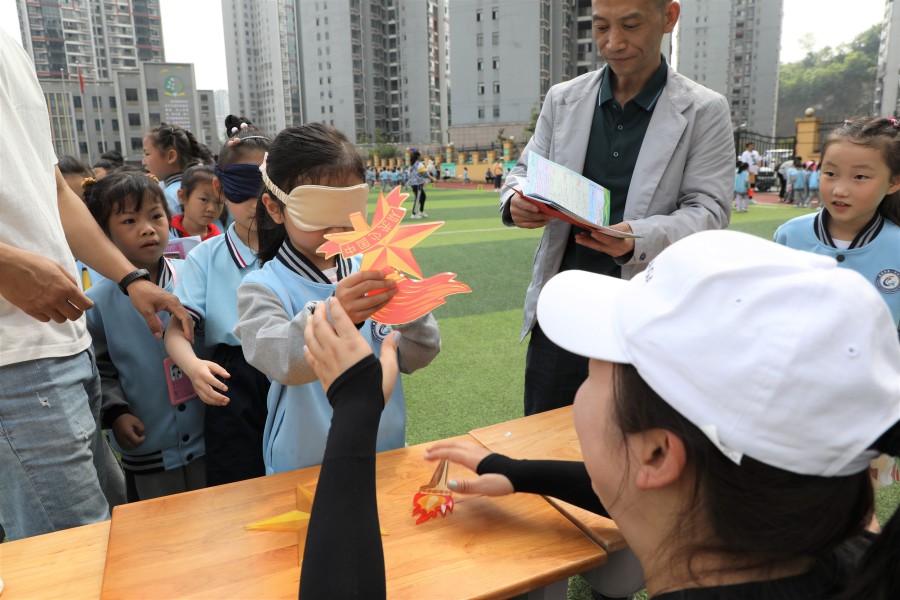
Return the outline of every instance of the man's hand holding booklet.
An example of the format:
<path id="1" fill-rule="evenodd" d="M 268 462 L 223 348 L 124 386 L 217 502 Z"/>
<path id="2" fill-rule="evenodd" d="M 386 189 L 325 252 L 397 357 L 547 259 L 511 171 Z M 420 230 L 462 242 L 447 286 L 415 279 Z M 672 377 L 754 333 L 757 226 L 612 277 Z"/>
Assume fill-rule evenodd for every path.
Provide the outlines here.
<path id="1" fill-rule="evenodd" d="M 609 228 L 609 210 L 610 196 L 609 191 L 602 186 L 569 169 L 532 152 L 529 156 L 527 171 L 529 177 L 520 179 L 520 184 L 513 188 L 521 196 L 538 207 L 543 212 L 551 216 L 562 219 L 572 224 L 619 238 L 638 238 L 635 234 Z"/>

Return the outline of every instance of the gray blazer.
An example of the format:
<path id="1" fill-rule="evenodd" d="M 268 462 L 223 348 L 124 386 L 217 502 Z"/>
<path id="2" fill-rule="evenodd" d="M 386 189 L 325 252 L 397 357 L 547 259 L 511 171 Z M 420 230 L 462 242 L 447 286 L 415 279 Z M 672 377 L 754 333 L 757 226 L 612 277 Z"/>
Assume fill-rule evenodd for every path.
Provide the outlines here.
<path id="1" fill-rule="evenodd" d="M 735 164 L 733 134 L 728 105 L 724 97 L 682 76 L 669 67 L 666 85 L 656 104 L 639 154 L 625 206 L 624 218 L 638 236 L 632 257 L 622 264 L 622 277 L 629 279 L 644 269 L 651 260 L 670 244 L 697 231 L 727 227 L 730 217 Z M 601 69 L 552 87 L 546 97 L 532 137 L 506 181 L 507 188 L 515 185 L 519 178 L 525 176 L 529 152 L 535 152 L 579 173 L 583 171 L 590 130 L 603 73 Z M 558 272 L 571 228 L 570 223 L 553 218 L 545 228 L 535 256 L 532 279 L 526 294 L 522 339 L 535 324 L 537 299 L 544 284 Z M 514 192 L 506 188 L 501 196 L 501 212 L 505 224 L 514 225 L 509 217 L 508 204 Z"/>

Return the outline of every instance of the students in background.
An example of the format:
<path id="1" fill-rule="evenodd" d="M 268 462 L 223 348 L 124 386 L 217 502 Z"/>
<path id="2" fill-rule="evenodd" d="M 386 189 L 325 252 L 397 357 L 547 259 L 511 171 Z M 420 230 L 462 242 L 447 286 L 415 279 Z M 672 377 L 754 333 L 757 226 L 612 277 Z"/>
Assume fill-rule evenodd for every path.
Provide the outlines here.
<path id="1" fill-rule="evenodd" d="M 203 341 L 192 346 L 187 340 L 180 323 L 171 322 L 166 334 L 166 346 L 175 363 L 187 374 L 201 400 L 208 405 L 205 416 L 206 460 L 207 485 L 217 485 L 265 475 L 262 454 L 262 436 L 266 418 L 266 397 L 270 382 L 244 359 L 240 341 L 233 332 L 237 319 L 237 290 L 245 275 L 257 269 L 256 253 L 259 247 L 255 221 L 256 205 L 262 182 L 259 167 L 269 146 L 269 138 L 251 125 L 229 127 L 236 132 L 220 151 L 213 184 L 217 198 L 224 198 L 234 220 L 224 235 L 213 237 L 194 248 L 187 257 L 175 292 L 204 334 Z"/>
<path id="2" fill-rule="evenodd" d="M 424 212 L 424 208 L 426 197 L 425 186 L 429 179 L 434 183 L 434 178 L 429 172 L 422 160 L 420 152 L 412 148 L 410 158 L 410 165 L 408 169 L 409 179 L 409 183 L 412 188 L 414 198 L 411 218 L 417 219 L 429 216 Z"/>
<path id="3" fill-rule="evenodd" d="M 81 199 L 84 197 L 82 183 L 85 179 L 94 176 L 90 168 L 73 156 L 65 155 L 58 158 L 58 167 L 70 189 Z"/>
<path id="4" fill-rule="evenodd" d="M 177 192 L 181 185 L 182 172 L 189 167 L 198 164 L 213 164 L 213 158 L 206 146 L 198 142 L 192 133 L 178 126 L 162 123 L 146 133 L 143 139 L 143 165 L 147 170 L 158 178 L 163 189 L 172 215 L 182 214 L 183 210 Z"/>
<path id="5" fill-rule="evenodd" d="M 808 189 L 808 193 L 804 207 L 811 207 L 814 198 L 818 207 L 822 208 L 822 202 L 819 194 L 820 186 L 820 177 L 819 164 L 812 161 L 807 162 L 808 179 L 807 183 Z"/>
<path id="6" fill-rule="evenodd" d="M 788 186 L 788 190 L 785 202 L 801 206 L 805 203 L 807 192 L 807 175 L 802 162 L 799 158 L 794 160 L 792 167 L 787 172 Z"/>
<path id="7" fill-rule="evenodd" d="M 747 212 L 748 208 L 748 194 L 750 189 L 749 166 L 746 162 L 741 162 L 738 166 L 735 176 L 734 188 L 736 212 Z"/>
<path id="8" fill-rule="evenodd" d="M 197 165 L 187 169 L 183 174 L 181 186 L 178 190 L 177 194 L 184 211 L 182 215 L 175 215 L 172 219 L 172 234 L 177 237 L 199 236 L 201 241 L 222 234 L 215 222 L 220 216 L 224 207 L 224 202 L 214 190 L 213 183 L 215 176 L 215 171 L 213 167 L 204 165 Z"/>
<path id="9" fill-rule="evenodd" d="M 332 412 L 320 384 L 303 354 L 305 325 L 315 304 L 331 296 L 338 298 L 365 339 L 365 344 L 377 353 L 393 328 L 370 320 L 372 315 L 387 304 L 396 292 L 395 282 L 377 271 L 359 271 L 361 256 L 346 259 L 339 255 L 326 258 L 316 250 L 327 241 L 324 235 L 352 230 L 349 216 L 356 211 L 365 214 L 368 192 L 362 160 L 353 144 L 338 130 L 320 122 L 282 130 L 273 142 L 264 165 L 264 191 L 257 209 L 261 269 L 246 276 L 238 292 L 239 319 L 235 329 L 248 362 L 272 378 L 264 440 L 266 473 L 271 474 L 321 463 Z M 430 313 L 412 322 L 395 328 L 403 333 L 399 343 L 401 369 L 407 374 L 429 364 L 441 349 L 437 323 Z M 398 381 L 390 404 L 384 413 L 378 433 L 377 450 L 395 449 L 405 445 L 406 407 L 404 393 Z"/>
<path id="10" fill-rule="evenodd" d="M 204 405 L 196 399 L 186 401 L 172 390 L 182 376 L 168 358 L 163 341 L 154 337 L 147 329 L 144 320 L 115 282 L 103 278 L 86 292 L 96 305 L 87 313 L 88 329 L 91 334 L 101 380 L 102 403 L 101 416 L 104 427 L 112 430 L 112 444 L 121 455 L 124 468 L 132 478 L 140 500 L 205 488 L 203 426 Z M 86 186 L 86 202 L 94 218 L 116 247 L 136 266 L 147 271 L 151 279 L 168 292 L 173 289 L 182 261 L 162 258 L 169 236 L 168 205 L 156 181 L 144 174 L 119 172 Z M 169 315 L 161 314 L 164 327 Z"/>

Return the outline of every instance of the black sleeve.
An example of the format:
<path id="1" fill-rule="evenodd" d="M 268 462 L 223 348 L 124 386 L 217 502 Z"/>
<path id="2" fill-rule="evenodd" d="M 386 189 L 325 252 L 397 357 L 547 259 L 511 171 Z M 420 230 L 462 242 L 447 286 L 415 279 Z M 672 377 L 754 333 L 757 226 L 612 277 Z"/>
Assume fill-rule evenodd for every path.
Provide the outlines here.
<path id="1" fill-rule="evenodd" d="M 381 363 L 370 354 L 337 378 L 326 392 L 334 410 L 313 506 L 303 558 L 300 585 L 300 596 L 305 600 L 325 598 L 386 598 L 385 571 L 376 500 L 375 453 L 378 424 L 384 406 Z"/>
<path id="2" fill-rule="evenodd" d="M 497 453 L 484 457 L 477 467 L 477 474 L 494 473 L 505 475 L 511 482 L 516 492 L 534 493 L 559 499 L 605 517 L 610 516 L 593 490 L 590 479 L 583 462 L 544 460 L 516 460 Z"/>

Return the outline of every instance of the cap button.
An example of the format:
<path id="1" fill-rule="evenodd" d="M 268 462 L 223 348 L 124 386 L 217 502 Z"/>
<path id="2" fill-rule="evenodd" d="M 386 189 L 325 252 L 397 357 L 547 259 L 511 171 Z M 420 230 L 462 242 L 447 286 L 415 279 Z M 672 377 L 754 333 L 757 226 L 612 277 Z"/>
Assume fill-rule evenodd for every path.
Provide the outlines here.
<path id="1" fill-rule="evenodd" d="M 639 260 L 645 260 L 646 258 L 646 253 L 641 253 L 640 257 L 639 255 Z"/>
<path id="2" fill-rule="evenodd" d="M 837 262 L 844 262 L 845 260 L 845 256 L 842 254 L 838 254 L 836 257 Z"/>

